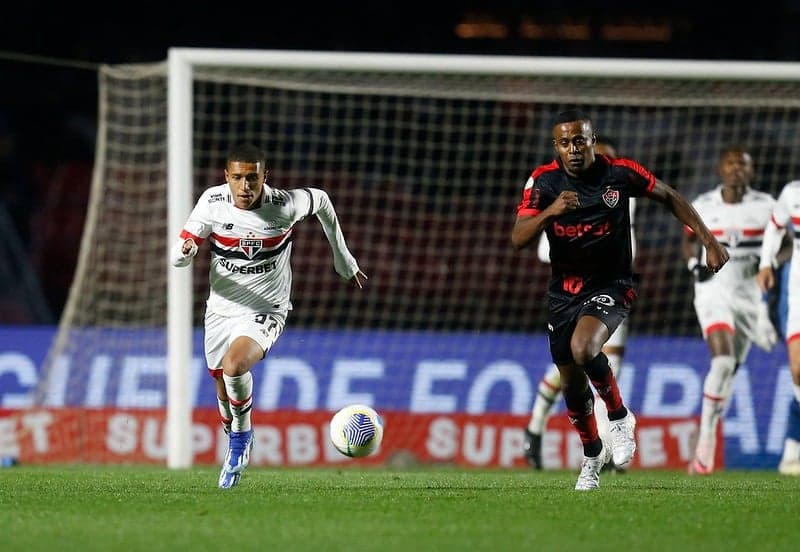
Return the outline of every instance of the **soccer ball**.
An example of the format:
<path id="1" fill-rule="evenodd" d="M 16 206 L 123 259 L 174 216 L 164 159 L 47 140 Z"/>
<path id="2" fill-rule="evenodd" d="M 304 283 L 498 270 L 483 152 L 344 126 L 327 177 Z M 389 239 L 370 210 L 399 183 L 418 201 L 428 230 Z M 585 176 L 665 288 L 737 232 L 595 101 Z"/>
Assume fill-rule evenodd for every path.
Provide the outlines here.
<path id="1" fill-rule="evenodd" d="M 383 437 L 383 422 L 379 414 L 371 407 L 361 404 L 347 405 L 334 414 L 330 422 L 330 437 L 333 444 L 338 451 L 347 456 L 356 458 L 368 456 L 374 452 L 380 445 Z"/>

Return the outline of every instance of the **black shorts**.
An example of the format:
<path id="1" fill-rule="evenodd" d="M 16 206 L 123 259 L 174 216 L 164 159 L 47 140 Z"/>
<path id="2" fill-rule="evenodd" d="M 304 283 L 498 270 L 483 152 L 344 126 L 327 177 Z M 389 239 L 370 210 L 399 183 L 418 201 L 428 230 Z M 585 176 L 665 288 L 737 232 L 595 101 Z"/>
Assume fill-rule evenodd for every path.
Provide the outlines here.
<path id="1" fill-rule="evenodd" d="M 553 362 L 558 365 L 575 363 L 570 345 L 573 332 L 579 319 L 584 316 L 592 316 L 602 321 L 608 327 L 609 337 L 627 316 L 636 297 L 636 286 L 632 281 L 625 280 L 573 296 L 563 293 L 549 293 L 548 298 L 549 317 L 547 326 L 548 330 L 550 350 Z"/>

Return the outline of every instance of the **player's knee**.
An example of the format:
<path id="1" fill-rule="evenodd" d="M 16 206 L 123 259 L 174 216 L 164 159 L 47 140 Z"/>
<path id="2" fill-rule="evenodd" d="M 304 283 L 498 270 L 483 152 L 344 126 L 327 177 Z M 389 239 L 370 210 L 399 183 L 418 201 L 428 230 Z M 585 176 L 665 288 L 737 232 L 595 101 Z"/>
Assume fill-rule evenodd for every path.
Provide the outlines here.
<path id="1" fill-rule="evenodd" d="M 223 373 L 228 376 L 240 376 L 249 372 L 252 364 L 247 356 L 229 355 L 223 359 L 222 368 Z"/>
<path id="2" fill-rule="evenodd" d="M 589 364 L 600 352 L 600 346 L 596 344 L 590 339 L 584 339 L 573 337 L 571 344 L 571 350 L 575 363 L 582 366 Z"/>
<path id="3" fill-rule="evenodd" d="M 583 366 L 591 362 L 601 351 L 604 342 L 599 339 L 594 331 L 582 331 L 578 330 L 573 333 L 570 342 L 571 351 L 576 364 Z"/>

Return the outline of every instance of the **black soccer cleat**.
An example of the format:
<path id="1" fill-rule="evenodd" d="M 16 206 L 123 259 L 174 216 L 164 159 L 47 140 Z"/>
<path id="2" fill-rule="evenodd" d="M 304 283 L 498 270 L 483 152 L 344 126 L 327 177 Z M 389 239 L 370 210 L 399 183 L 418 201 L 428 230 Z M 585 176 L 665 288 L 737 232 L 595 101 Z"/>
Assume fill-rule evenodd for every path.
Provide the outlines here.
<path id="1" fill-rule="evenodd" d="M 523 449 L 525 457 L 528 463 L 534 470 L 542 470 L 541 451 L 541 435 L 532 433 L 527 427 L 524 431 L 524 438 Z"/>

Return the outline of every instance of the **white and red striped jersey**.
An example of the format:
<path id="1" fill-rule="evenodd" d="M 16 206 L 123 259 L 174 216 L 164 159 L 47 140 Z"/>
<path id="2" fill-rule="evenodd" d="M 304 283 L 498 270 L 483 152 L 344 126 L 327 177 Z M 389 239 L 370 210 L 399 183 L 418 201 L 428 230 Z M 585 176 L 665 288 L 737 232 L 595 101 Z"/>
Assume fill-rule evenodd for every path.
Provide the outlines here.
<path id="1" fill-rule="evenodd" d="M 711 280 L 724 286 L 741 284 L 745 280 L 753 279 L 757 270 L 758 260 L 761 250 L 765 229 L 776 202 L 775 198 L 768 193 L 748 188 L 740 203 L 727 203 L 723 200 L 721 184 L 714 189 L 700 195 L 691 203 L 716 239 L 729 251 L 730 259 Z M 702 247 L 699 257 L 701 264 L 706 265 L 706 250 Z M 688 234 L 694 233 L 689 227 L 683 227 Z"/>
<path id="2" fill-rule="evenodd" d="M 316 215 L 332 248 L 336 273 L 348 280 L 359 271 L 357 262 L 347 247 L 333 206 L 327 192 L 314 188 L 282 190 L 264 186 L 261 206 L 247 211 L 236 207 L 228 183 L 208 188 L 199 198 L 170 253 L 171 264 L 179 267 L 189 265 L 193 255 L 184 255 L 181 250 L 185 239 L 193 239 L 198 246 L 208 239 L 211 251 L 211 260 L 209 273 L 210 289 L 207 306 L 210 311 L 225 316 L 245 315 L 250 313 L 285 312 L 292 308 L 290 299 L 292 276 L 290 260 L 294 225 L 310 215 Z"/>
<path id="3" fill-rule="evenodd" d="M 783 236 L 787 230 L 792 232 L 793 238 L 793 249 L 790 268 L 791 272 L 790 277 L 793 284 L 800 283 L 800 275 L 796 281 L 794 277 L 800 271 L 793 268 L 800 266 L 800 229 L 800 180 L 788 182 L 780 193 L 771 217 L 764 240 L 764 246 L 761 253 L 760 267 L 776 266 L 776 257 L 780 249 Z"/>

